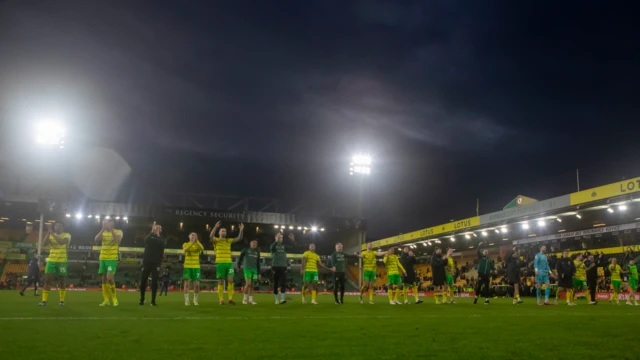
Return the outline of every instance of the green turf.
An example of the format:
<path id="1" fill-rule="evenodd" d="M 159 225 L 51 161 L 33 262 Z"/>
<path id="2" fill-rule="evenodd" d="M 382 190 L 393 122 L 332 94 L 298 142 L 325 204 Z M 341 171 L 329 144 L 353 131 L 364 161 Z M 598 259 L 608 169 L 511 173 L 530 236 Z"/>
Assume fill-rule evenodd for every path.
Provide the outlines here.
<path id="1" fill-rule="evenodd" d="M 331 295 L 319 296 L 319 305 L 302 305 L 298 295 L 287 305 L 274 305 L 272 295 L 256 295 L 257 306 L 240 305 L 217 305 L 217 295 L 211 293 L 201 294 L 200 307 L 185 307 L 180 293 L 158 298 L 159 307 L 139 306 L 137 293 L 119 293 L 120 307 L 101 308 L 97 306 L 102 300 L 101 292 L 68 292 L 66 307 L 57 306 L 58 293 L 52 291 L 49 305 L 44 308 L 36 306 L 40 299 L 30 293 L 22 298 L 14 291 L 0 291 L 0 359 L 69 359 L 87 355 L 91 359 L 194 359 L 202 356 L 220 359 L 380 359 L 430 357 L 435 355 L 442 359 L 636 359 L 640 358 L 637 346 L 640 307 L 614 306 L 607 303 L 591 306 L 582 301 L 575 307 L 558 306 L 538 307 L 532 298 L 525 298 L 526 304 L 513 307 L 510 300 L 493 300 L 490 306 L 472 305 L 472 299 L 460 299 L 456 305 L 435 305 L 430 297 L 421 305 L 390 306 L 386 297 L 377 296 L 375 305 L 359 304 L 356 297 L 348 297 L 344 306 L 335 305 Z M 236 293 L 236 301 L 243 297 Z"/>

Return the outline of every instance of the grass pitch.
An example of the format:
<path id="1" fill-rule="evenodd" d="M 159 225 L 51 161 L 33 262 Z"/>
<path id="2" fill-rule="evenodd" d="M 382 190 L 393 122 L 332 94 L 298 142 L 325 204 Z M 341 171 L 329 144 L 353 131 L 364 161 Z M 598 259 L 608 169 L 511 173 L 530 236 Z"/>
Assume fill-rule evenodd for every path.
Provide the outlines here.
<path id="1" fill-rule="evenodd" d="M 345 297 L 345 305 L 335 305 L 331 295 L 319 295 L 319 305 L 302 305 L 298 294 L 287 305 L 274 305 L 273 295 L 256 295 L 257 306 L 241 305 L 242 294 L 235 294 L 236 306 L 218 305 L 216 293 L 201 293 L 199 307 L 185 307 L 182 293 L 172 293 L 167 297 L 158 297 L 158 307 L 138 306 L 138 293 L 119 292 L 120 307 L 98 308 L 102 298 L 101 292 L 67 292 L 66 307 L 58 306 L 58 292 L 51 292 L 48 307 L 37 307 L 40 297 L 34 297 L 31 290 L 22 298 L 17 291 L 0 291 L 0 357 L 4 359 L 24 358 L 49 360 L 88 357 L 92 359 L 193 359 L 203 357 L 222 359 L 403 359 L 437 356 L 442 359 L 546 359 L 571 358 L 594 359 L 640 359 L 638 347 L 640 308 L 623 305 L 615 306 L 605 302 L 593 307 L 580 300 L 577 307 L 556 306 L 538 307 L 533 298 L 524 298 L 525 304 L 514 306 L 509 299 L 492 300 L 491 305 L 473 305 L 473 300 L 468 298 L 458 299 L 455 305 L 435 305 L 432 298 L 425 298 L 425 304 L 390 306 L 386 296 L 375 296 L 376 305 L 359 304 L 357 297 Z"/>

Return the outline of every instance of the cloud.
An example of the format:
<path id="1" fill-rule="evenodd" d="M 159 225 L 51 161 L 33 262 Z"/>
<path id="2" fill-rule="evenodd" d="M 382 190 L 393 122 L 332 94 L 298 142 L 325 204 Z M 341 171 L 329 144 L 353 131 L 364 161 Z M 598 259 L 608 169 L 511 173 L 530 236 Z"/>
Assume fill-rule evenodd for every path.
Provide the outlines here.
<path id="1" fill-rule="evenodd" d="M 418 101 L 419 95 L 407 93 L 373 78 L 347 75 L 338 81 L 328 80 L 322 87 L 316 82 L 316 91 L 307 92 L 303 98 L 303 108 L 311 114 L 311 119 L 326 125 L 327 128 L 339 128 L 345 136 L 361 137 L 370 137 L 381 145 L 392 146 L 405 141 L 417 141 L 430 146 L 445 148 L 451 150 L 476 150 L 489 146 L 498 141 L 510 130 L 482 114 L 451 109 L 442 104 L 438 98 L 425 98 Z"/>

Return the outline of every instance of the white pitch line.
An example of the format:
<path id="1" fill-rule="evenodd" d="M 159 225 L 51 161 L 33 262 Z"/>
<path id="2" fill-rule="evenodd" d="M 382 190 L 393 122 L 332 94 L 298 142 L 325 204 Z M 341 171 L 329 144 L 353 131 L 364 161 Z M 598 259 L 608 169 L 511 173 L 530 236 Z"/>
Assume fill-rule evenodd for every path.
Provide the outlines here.
<path id="1" fill-rule="evenodd" d="M 347 315 L 343 316 L 249 316 L 245 317 L 239 316 L 190 317 L 0 317 L 0 321 L 30 321 L 34 320 L 39 321 L 45 320 L 68 321 L 107 321 L 111 320 L 122 321 L 131 321 L 150 320 L 154 321 L 183 320 L 276 320 L 280 319 L 285 320 L 312 319 L 368 319 L 372 318 L 379 319 L 410 318 L 477 318 L 495 315 L 473 314 L 435 314 L 433 315 L 391 316 L 351 316 Z M 608 317 L 615 316 L 639 316 L 640 312 L 636 313 L 581 313 L 546 312 L 542 313 L 518 314 L 510 314 L 506 316 L 524 316 L 529 317 L 552 316 L 604 316 Z"/>

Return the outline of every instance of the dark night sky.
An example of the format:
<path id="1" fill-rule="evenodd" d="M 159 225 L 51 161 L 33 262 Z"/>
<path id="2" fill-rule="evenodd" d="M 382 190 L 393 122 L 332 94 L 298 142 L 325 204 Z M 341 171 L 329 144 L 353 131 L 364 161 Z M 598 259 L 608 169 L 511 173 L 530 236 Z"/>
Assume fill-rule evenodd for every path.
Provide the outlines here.
<path id="1" fill-rule="evenodd" d="M 132 167 L 134 176 L 128 186 L 169 191 L 198 191 L 340 203 L 350 200 L 356 185 L 346 172 L 350 155 L 359 151 L 373 153 L 376 168 L 368 183 L 368 215 L 372 237 L 387 236 L 474 215 L 476 198 L 480 197 L 481 213 L 499 210 L 518 193 L 542 199 L 575 191 L 575 169 L 580 167 L 582 188 L 640 175 L 639 146 L 640 33 L 635 9 L 592 1 L 539 1 L 527 5 L 520 1 L 99 1 L 5 1 L 0 1 L 0 103 L 4 134 L 15 140 L 16 128 L 47 112 L 57 114 L 72 130 L 71 139 L 115 149 Z M 20 146 L 12 146 L 11 157 L 20 157 Z"/>

